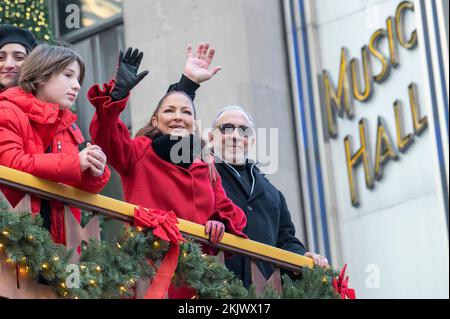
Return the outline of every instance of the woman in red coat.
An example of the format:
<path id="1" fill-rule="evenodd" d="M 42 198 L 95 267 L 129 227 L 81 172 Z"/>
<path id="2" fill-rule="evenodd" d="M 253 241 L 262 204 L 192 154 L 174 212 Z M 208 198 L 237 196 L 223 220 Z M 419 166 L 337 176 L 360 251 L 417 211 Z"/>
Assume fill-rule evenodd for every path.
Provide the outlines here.
<path id="1" fill-rule="evenodd" d="M 211 238 L 214 243 L 220 240 L 223 230 L 243 236 L 242 230 L 246 223 L 245 214 L 226 197 L 218 175 L 211 179 L 210 165 L 201 160 L 199 153 L 190 152 L 185 160 L 178 164 L 171 157 L 172 146 L 180 147 L 184 144 L 192 151 L 197 138 L 194 134 L 195 109 L 192 100 L 185 93 L 172 91 L 161 99 L 148 125 L 137 138 L 131 139 L 128 129 L 118 117 L 126 107 L 130 90 L 146 76 L 147 72 L 136 74 L 143 56 L 138 50 L 129 49 L 125 55 L 121 52 L 116 79 L 100 88 L 97 84 L 88 91 L 88 99 L 96 110 L 90 129 L 92 140 L 103 149 L 108 158 L 108 162 L 118 171 L 121 176 L 126 201 L 149 208 L 172 210 L 181 218 L 200 224 L 208 224 L 207 231 L 214 220 Z"/>
<path id="2" fill-rule="evenodd" d="M 100 192 L 109 180 L 110 170 L 105 166 L 106 157 L 98 146 L 90 145 L 79 153 L 77 146 L 85 141 L 75 122 L 78 117 L 69 110 L 77 98 L 84 75 L 85 66 L 81 57 L 71 49 L 63 47 L 41 45 L 34 49 L 23 64 L 17 86 L 6 90 L 0 96 L 0 165 L 23 171 L 42 178 L 63 183 L 94 193 Z M 44 226 L 49 229 L 55 242 L 65 244 L 64 213 L 64 203 L 42 200 L 32 196 L 31 201 L 31 209 L 34 214 L 40 212 L 44 220 Z M 0 189 L 14 208 L 26 194 L 1 185 Z M 71 208 L 72 212 L 77 220 L 81 218 L 79 209 Z"/>
<path id="3" fill-rule="evenodd" d="M 90 129 L 92 140 L 102 148 L 108 157 L 108 162 L 120 173 L 126 201 L 136 205 L 169 211 L 173 210 L 179 218 L 206 225 L 206 231 L 212 243 L 219 242 L 225 231 L 246 237 L 242 231 L 246 224 L 246 215 L 228 199 L 223 189 L 219 175 L 211 176 L 211 164 L 202 161 L 200 154 L 200 143 L 195 132 L 194 124 L 196 117 L 194 105 L 189 96 L 182 92 L 170 92 L 161 99 L 149 123 L 133 140 L 128 129 L 120 119 L 120 114 L 126 107 L 130 90 L 142 80 L 148 72 L 137 73 L 143 54 L 129 49 L 125 55 L 121 52 L 116 79 L 100 88 L 97 84 L 88 91 L 88 98 L 96 110 Z M 206 59 L 210 62 L 211 56 L 200 50 L 199 59 Z M 168 293 L 172 297 L 190 296 L 182 293 Z"/>

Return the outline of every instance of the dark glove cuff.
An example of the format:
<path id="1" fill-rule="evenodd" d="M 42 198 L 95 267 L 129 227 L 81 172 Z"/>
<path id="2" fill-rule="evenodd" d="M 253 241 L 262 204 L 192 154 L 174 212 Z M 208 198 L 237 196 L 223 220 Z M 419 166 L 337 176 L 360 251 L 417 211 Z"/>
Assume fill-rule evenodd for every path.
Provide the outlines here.
<path id="1" fill-rule="evenodd" d="M 182 91 L 188 94 L 189 95 L 195 94 L 196 90 L 200 87 L 200 85 L 190 79 L 183 74 L 182 74 L 181 78 L 179 82 L 178 91 Z"/>
<path id="2" fill-rule="evenodd" d="M 113 102 L 116 102 L 122 100 L 127 97 L 129 92 L 126 94 L 122 93 L 124 92 L 119 92 L 119 90 L 116 90 L 115 92 L 115 87 L 113 86 L 109 93 L 109 95 L 112 99 Z"/>

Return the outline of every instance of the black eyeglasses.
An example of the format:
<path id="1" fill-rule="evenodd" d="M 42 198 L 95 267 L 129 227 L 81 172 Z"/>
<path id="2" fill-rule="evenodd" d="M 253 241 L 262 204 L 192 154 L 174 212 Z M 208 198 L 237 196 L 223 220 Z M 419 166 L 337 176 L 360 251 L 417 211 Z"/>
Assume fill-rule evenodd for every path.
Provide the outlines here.
<path id="1" fill-rule="evenodd" d="M 244 125 L 239 125 L 239 126 L 229 123 L 225 123 L 223 124 L 222 124 L 217 127 L 222 134 L 230 135 L 233 134 L 235 129 L 238 129 L 238 134 L 242 137 L 249 137 L 253 136 L 253 132 L 254 133 L 252 128 Z"/>

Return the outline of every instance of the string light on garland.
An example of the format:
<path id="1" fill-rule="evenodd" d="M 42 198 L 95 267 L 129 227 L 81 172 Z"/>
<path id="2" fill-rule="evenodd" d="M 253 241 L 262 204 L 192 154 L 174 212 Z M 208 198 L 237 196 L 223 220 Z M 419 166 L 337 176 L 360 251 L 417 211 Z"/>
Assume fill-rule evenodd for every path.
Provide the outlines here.
<path id="1" fill-rule="evenodd" d="M 20 267 L 19 270 L 20 274 L 21 274 L 23 275 L 28 273 L 29 271 L 29 267 Z"/>
<path id="2" fill-rule="evenodd" d="M 50 27 L 49 20 L 49 5 L 48 0 L 4 0 L 0 9 L 0 25 L 7 24 L 30 30 L 35 35 L 36 39 L 43 41 L 49 41 L 54 37 Z"/>

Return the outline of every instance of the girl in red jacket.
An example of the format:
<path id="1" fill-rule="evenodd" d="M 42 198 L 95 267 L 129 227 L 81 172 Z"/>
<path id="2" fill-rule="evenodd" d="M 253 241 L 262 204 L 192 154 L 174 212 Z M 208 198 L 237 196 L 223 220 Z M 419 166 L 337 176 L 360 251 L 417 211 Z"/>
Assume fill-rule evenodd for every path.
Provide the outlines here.
<path id="1" fill-rule="evenodd" d="M 6 90 L 0 96 L 0 165 L 23 171 L 42 178 L 67 184 L 94 193 L 100 192 L 106 184 L 110 176 L 110 170 L 105 166 L 106 157 L 99 146 L 89 145 L 79 153 L 77 146 L 85 141 L 75 122 L 78 117 L 69 110 L 77 98 L 84 76 L 85 65 L 81 57 L 71 49 L 57 46 L 40 45 L 32 51 L 21 67 L 21 73 L 15 87 Z M 65 244 L 64 213 L 64 205 L 60 202 L 41 200 L 32 196 L 31 209 L 34 214 L 40 212 L 44 220 L 44 226 L 48 228 L 55 242 Z M 2 186 L 0 189 L 14 208 L 23 199 L 24 193 Z M 79 209 L 70 208 L 79 222 L 81 218 Z"/>
<path id="2" fill-rule="evenodd" d="M 222 187 L 219 174 L 211 178 L 211 165 L 201 160 L 200 145 L 194 127 L 196 116 L 193 102 L 186 93 L 173 91 L 168 93 L 160 101 L 148 125 L 140 132 L 136 138 L 132 139 L 128 130 L 119 117 L 127 104 L 129 92 L 147 75 L 147 71 L 137 74 L 144 53 L 129 48 L 125 55 L 121 52 L 115 79 L 101 88 L 97 85 L 92 87 L 88 93 L 88 98 L 96 110 L 90 129 L 92 140 L 102 148 L 108 157 L 108 161 L 121 175 L 125 198 L 127 202 L 145 207 L 173 211 L 180 218 L 204 225 L 211 242 L 216 243 L 221 239 L 225 231 L 246 237 L 242 231 L 246 224 L 246 215 L 228 199 Z M 197 63 L 207 68 L 214 54 L 205 45 L 199 52 Z"/>

